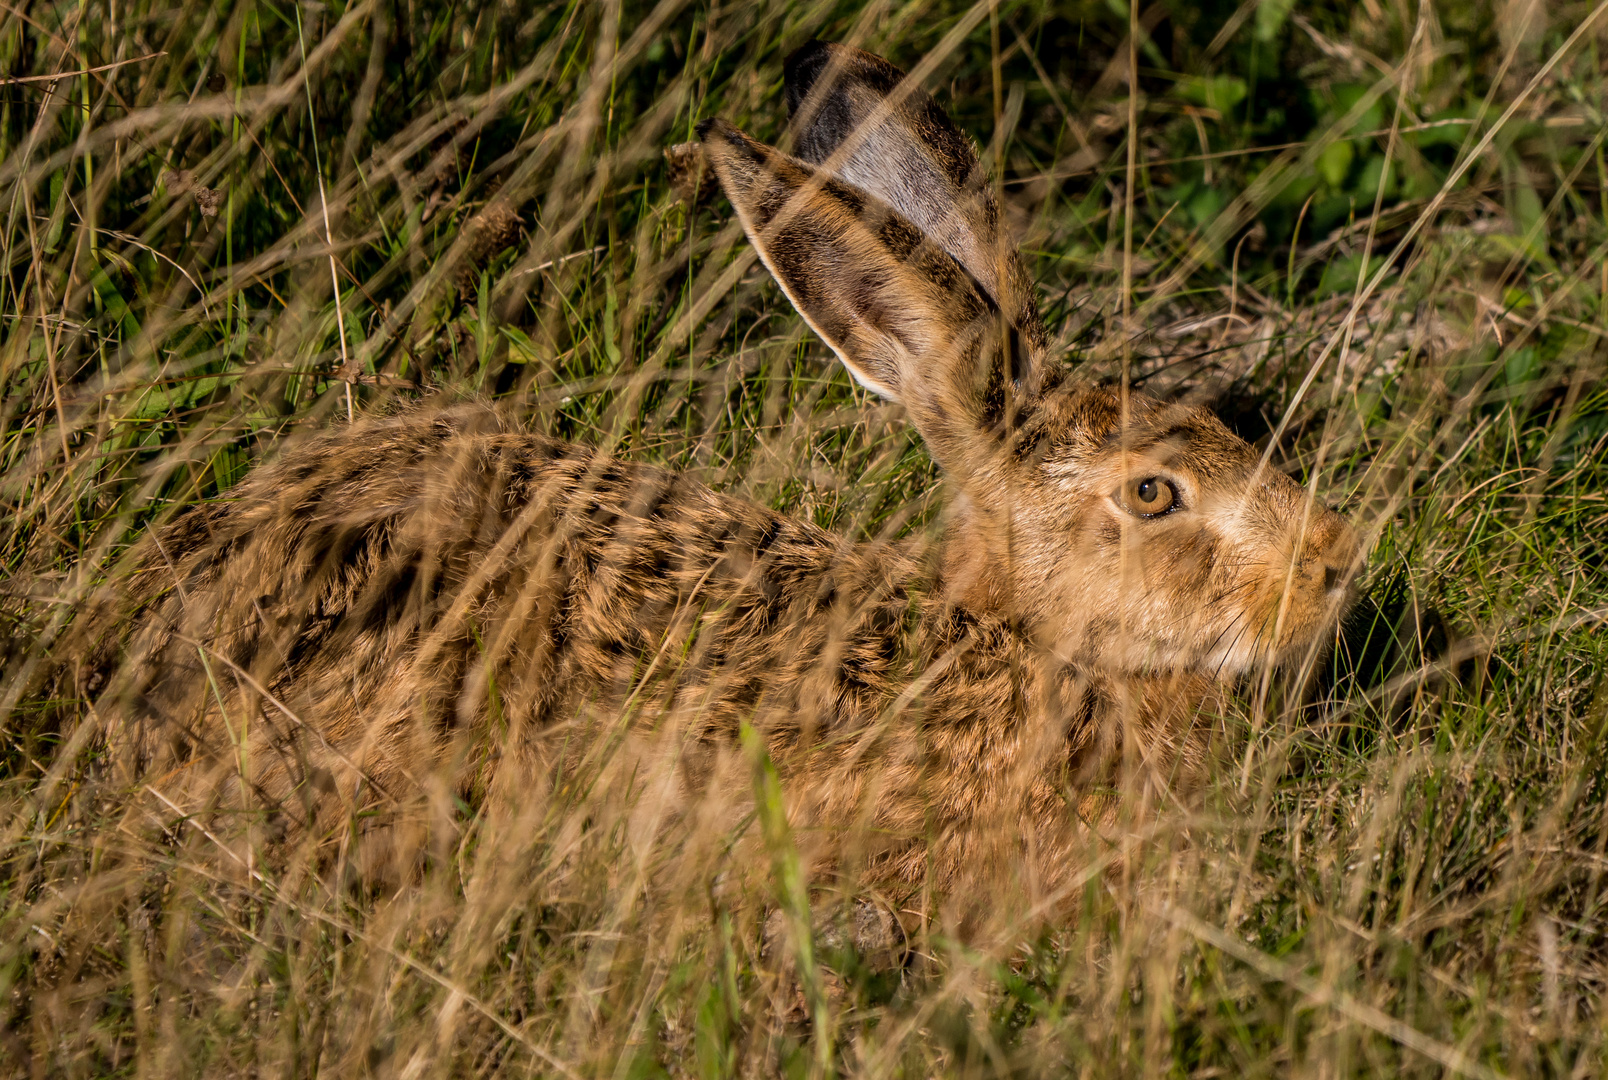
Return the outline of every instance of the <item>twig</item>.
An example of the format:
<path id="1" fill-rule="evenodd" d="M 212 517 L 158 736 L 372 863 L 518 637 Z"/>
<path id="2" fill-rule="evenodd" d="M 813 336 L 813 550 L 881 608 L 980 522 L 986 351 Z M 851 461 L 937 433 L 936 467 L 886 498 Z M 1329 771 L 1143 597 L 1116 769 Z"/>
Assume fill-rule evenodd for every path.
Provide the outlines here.
<path id="1" fill-rule="evenodd" d="M 517 270 L 510 274 L 510 279 L 537 273 L 560 266 L 572 260 L 601 253 L 608 249 L 606 245 L 600 245 L 595 247 L 575 252 L 549 260 L 536 266 Z"/>
<path id="2" fill-rule="evenodd" d="M 98 73 L 155 58 L 167 55 L 166 51 L 160 51 L 142 56 L 95 67 L 51 74 L 0 79 L 0 86 L 58 81 L 62 79 Z"/>

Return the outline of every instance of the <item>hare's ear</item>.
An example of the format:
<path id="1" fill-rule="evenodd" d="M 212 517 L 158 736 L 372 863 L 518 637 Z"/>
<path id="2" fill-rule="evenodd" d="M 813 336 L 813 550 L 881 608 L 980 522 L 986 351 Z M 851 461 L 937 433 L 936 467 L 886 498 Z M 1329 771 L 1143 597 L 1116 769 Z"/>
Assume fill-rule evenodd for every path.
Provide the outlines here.
<path id="1" fill-rule="evenodd" d="M 707 157 L 756 251 L 799 312 L 836 353 L 857 380 L 882 396 L 901 402 L 940 462 L 953 470 L 980 445 L 978 434 L 999 433 L 1007 413 L 1005 384 L 1012 351 L 1021 347 L 991 300 L 953 257 L 887 204 L 760 143 L 722 120 L 707 120 L 697 128 Z"/>
<path id="2" fill-rule="evenodd" d="M 998 205 L 971 142 L 928 94 L 887 61 L 859 49 L 815 41 L 794 52 L 784 64 L 785 88 L 799 158 L 878 197 L 916 225 L 966 268 L 1010 321 L 1026 348 L 1012 373 L 1018 390 L 1033 392 L 1041 379 L 1047 341 L 1031 281 L 1014 245 L 1005 234 Z"/>

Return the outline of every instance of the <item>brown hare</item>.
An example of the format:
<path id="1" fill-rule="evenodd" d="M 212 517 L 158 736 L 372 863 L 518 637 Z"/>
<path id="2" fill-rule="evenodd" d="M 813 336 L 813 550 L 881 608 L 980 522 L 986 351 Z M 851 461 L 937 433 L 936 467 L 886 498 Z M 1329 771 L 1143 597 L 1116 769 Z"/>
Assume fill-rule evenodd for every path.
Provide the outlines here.
<path id="1" fill-rule="evenodd" d="M 590 741 L 627 729 L 670 740 L 685 791 L 748 787 L 738 730 L 746 723 L 762 737 L 812 861 L 828 866 L 852 841 L 863 881 L 954 889 L 997 859 L 1029 858 L 1043 882 L 1070 879 L 1081 823 L 1106 812 L 1109 791 L 1162 793 L 1197 769 L 1204 747 L 1202 712 L 1234 677 L 1312 651 L 1341 608 L 1360 551 L 1353 531 L 1204 410 L 1073 382 L 1050 360 L 1028 273 L 1008 241 L 972 146 L 934 101 L 883 60 L 853 49 L 815 43 L 790 58 L 785 75 L 798 157 L 784 155 L 717 119 L 700 125 L 701 150 L 772 276 L 859 382 L 901 405 L 945 474 L 949 495 L 942 542 L 856 543 L 670 472 L 525 432 L 486 409 L 463 407 L 367 419 L 316 436 L 141 542 L 106 608 L 86 619 L 105 673 L 92 687 L 113 753 L 174 807 L 247 800 L 313 843 L 340 841 L 353 813 L 410 798 L 533 800 Z"/>

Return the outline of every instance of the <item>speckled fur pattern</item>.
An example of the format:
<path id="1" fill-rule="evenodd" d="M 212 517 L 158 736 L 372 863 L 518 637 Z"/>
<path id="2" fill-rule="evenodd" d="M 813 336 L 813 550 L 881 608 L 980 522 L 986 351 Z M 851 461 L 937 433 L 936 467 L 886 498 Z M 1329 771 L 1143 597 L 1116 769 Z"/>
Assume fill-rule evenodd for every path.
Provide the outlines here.
<path id="1" fill-rule="evenodd" d="M 608 738 L 667 759 L 683 804 L 748 785 L 737 733 L 752 724 L 775 763 L 812 863 L 853 857 L 872 883 L 950 889 L 1024 854 L 1048 884 L 1072 877 L 1080 828 L 1110 816 L 1111 790 L 1157 798 L 1188 785 L 1203 761 L 1206 720 L 1233 677 L 1309 653 L 1336 617 L 1360 553 L 1350 528 L 1204 410 L 1076 383 L 1053 365 L 1018 255 L 1000 248 L 997 207 L 965 193 L 977 169 L 970 145 L 926 95 L 899 94 L 899 72 L 872 56 L 816 45 L 789 62 L 789 100 L 816 103 L 800 141 L 827 170 L 854 124 L 879 117 L 837 174 L 764 146 L 719 120 L 701 127 L 703 151 L 759 253 L 795 305 L 861 381 L 900 403 L 945 472 L 950 499 L 937 541 L 853 542 L 673 473 L 532 433 L 491 408 L 469 405 L 360 419 L 299 443 L 223 498 L 190 511 L 139 544 L 80 628 L 86 684 L 120 766 L 186 810 L 250 803 L 273 828 L 339 845 L 353 813 L 405 863 L 410 849 L 395 808 L 412 800 L 537 804 L 566 769 Z M 1162 478 L 1178 496 L 1172 512 L 1144 519 L 1120 495 L 1136 477 Z M 934 146 L 949 188 L 912 183 L 910 146 Z"/>

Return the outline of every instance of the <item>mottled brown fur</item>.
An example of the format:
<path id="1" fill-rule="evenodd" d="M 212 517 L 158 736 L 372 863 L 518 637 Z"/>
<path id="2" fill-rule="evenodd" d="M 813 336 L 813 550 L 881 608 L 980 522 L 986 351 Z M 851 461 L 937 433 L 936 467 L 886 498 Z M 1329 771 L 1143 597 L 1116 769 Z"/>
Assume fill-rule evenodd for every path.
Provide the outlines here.
<path id="1" fill-rule="evenodd" d="M 997 245 L 997 213 L 975 198 L 946 220 L 943 242 L 913 223 L 943 210 L 898 205 L 910 183 L 855 184 L 769 149 L 717 120 L 701 129 L 709 161 L 758 250 L 797 306 L 862 381 L 899 400 L 946 473 L 953 493 L 941 542 L 855 543 L 666 471 L 525 432 L 507 418 L 473 405 L 364 419 L 297 445 L 221 500 L 196 509 L 141 544 L 81 634 L 94 647 L 94 691 L 120 762 L 184 808 L 244 806 L 335 846 L 351 813 L 375 807 L 365 826 L 409 859 L 401 808 L 419 799 L 531 805 L 607 738 L 668 766 L 688 808 L 704 793 L 747 790 L 747 762 L 733 749 L 744 723 L 763 736 L 812 861 L 859 860 L 872 881 L 953 888 L 1025 853 L 1039 881 L 1068 881 L 1081 820 L 1108 813 L 1110 791 L 1165 793 L 1200 767 L 1204 722 L 1227 677 L 1307 651 L 1336 614 L 1358 551 L 1351 530 L 1202 410 L 1068 382 L 1050 362 L 1030 294 L 1000 311 L 1001 274 L 968 260 Z M 1136 477 L 1164 481 L 1178 495 L 1174 512 L 1144 519 L 1122 500 Z M 896 110 L 857 154 L 922 130 Z M 826 116 L 844 116 L 817 64 L 808 78 Z M 815 131 L 813 146 L 828 163 L 843 132 Z M 958 177 L 975 171 L 949 139 L 943 152 Z M 844 83 L 858 109 L 871 82 Z M 907 168 L 895 146 L 886 167 Z"/>
<path id="2" fill-rule="evenodd" d="M 100 699 L 128 764 L 141 775 L 163 776 L 176 767 L 215 773 L 208 796 L 226 804 L 241 768 L 251 779 L 252 803 L 330 826 L 318 812 L 387 802 L 445 767 L 462 794 L 485 793 L 497 769 L 547 776 L 577 731 L 635 694 L 643 725 L 675 720 L 688 755 L 689 784 L 747 720 L 759 726 L 804 818 L 842 825 L 862 819 L 882 834 L 879 872 L 905 881 L 920 875 L 936 839 L 940 882 L 962 871 L 983 818 L 1018 823 L 1025 794 L 1041 848 L 1063 849 L 1076 822 L 1078 792 L 1113 784 L 1125 734 L 1161 773 L 1190 766 L 1199 746 L 1192 713 L 1211 681 L 1181 673 L 1115 681 L 1052 662 L 1003 614 L 952 602 L 941 571 L 915 542 L 858 545 L 659 469 L 614 461 L 594 451 L 513 430 L 484 409 L 461 409 L 362 422 L 312 440 L 249 478 L 232 497 L 189 513 L 145 545 L 115 607 L 98 622 L 126 627 L 120 678 Z M 1118 694 L 1141 698 L 1123 727 Z M 235 744 L 243 719 L 249 729 L 243 768 Z M 922 672 L 928 681 L 908 702 L 899 697 Z"/>

